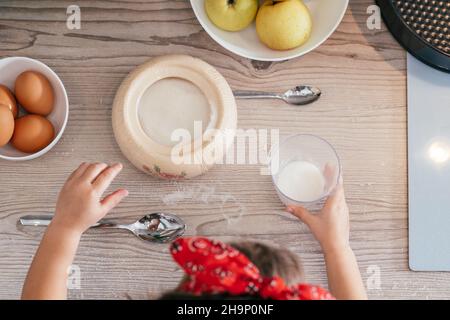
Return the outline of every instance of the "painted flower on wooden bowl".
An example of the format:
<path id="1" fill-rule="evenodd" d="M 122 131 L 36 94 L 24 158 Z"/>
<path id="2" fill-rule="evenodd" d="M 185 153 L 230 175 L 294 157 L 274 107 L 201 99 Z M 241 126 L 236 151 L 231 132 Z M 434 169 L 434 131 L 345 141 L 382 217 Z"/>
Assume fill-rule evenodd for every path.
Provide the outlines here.
<path id="1" fill-rule="evenodd" d="M 143 165 L 143 169 L 152 175 L 158 177 L 162 179 L 175 180 L 180 180 L 185 179 L 187 175 L 185 171 L 181 171 L 181 173 L 179 174 L 173 174 L 162 172 L 159 166 L 155 165 L 154 164 L 153 169 L 146 165 Z"/>

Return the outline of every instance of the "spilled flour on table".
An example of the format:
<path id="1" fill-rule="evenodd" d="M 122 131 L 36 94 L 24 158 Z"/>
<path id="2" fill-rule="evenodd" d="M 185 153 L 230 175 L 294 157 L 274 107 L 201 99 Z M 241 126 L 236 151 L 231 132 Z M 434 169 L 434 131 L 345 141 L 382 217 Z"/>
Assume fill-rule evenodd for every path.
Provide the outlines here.
<path id="1" fill-rule="evenodd" d="M 245 208 L 241 204 L 234 195 L 228 192 L 218 191 L 215 185 L 211 186 L 207 185 L 191 185 L 181 184 L 178 182 L 173 182 L 177 189 L 170 193 L 163 195 L 161 198 L 164 204 L 173 206 L 182 205 L 188 203 L 195 203 L 210 204 L 218 207 L 221 214 L 229 227 L 239 222 L 242 218 L 245 212 Z M 231 213 L 226 211 L 230 209 L 232 209 Z"/>

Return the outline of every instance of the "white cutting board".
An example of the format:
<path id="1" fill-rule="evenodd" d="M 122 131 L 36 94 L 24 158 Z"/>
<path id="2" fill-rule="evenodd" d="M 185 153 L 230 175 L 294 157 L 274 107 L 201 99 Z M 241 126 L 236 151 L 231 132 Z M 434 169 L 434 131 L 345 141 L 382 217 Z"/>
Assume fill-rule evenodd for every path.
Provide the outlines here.
<path id="1" fill-rule="evenodd" d="M 408 164 L 409 186 L 409 264 L 411 269 L 415 271 L 450 271 L 450 74 L 436 70 L 424 64 L 408 54 L 407 59 L 408 105 Z"/>

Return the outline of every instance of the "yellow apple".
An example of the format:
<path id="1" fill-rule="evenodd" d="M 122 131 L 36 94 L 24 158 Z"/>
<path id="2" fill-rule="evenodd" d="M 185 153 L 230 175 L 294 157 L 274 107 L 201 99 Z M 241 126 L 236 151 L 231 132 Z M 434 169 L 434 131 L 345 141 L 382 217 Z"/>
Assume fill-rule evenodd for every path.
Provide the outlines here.
<path id="1" fill-rule="evenodd" d="M 312 19 L 309 11 L 306 5 L 300 0 L 266 0 L 260 8 L 256 18 L 256 31 L 261 41 L 270 48 L 277 50 L 288 50 L 299 46 L 305 43 L 310 38 L 312 27 Z"/>
<path id="2" fill-rule="evenodd" d="M 205 10 L 210 20 L 218 27 L 227 31 L 238 31 L 247 27 L 255 18 L 258 8 L 258 0 L 205 0 Z"/>

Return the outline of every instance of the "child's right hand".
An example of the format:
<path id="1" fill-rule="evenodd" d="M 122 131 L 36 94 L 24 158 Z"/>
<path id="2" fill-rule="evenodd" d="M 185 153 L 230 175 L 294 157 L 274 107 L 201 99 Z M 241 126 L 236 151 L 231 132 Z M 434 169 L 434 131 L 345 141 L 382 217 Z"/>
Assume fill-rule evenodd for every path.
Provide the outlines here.
<path id="1" fill-rule="evenodd" d="M 106 190 L 114 179 L 122 169 L 122 165 L 119 163 L 109 166 L 104 163 L 82 163 L 69 177 L 63 187 L 58 198 L 55 215 L 52 221 L 52 226 L 56 226 L 72 231 L 80 235 L 91 226 L 103 217 L 121 201 L 124 197 L 128 195 L 128 191 L 124 189 L 119 189 L 108 195 L 102 199 L 102 195 Z"/>
<path id="2" fill-rule="evenodd" d="M 342 177 L 340 178 L 339 183 L 333 194 L 329 196 L 322 210 L 318 213 L 310 213 L 307 209 L 300 207 L 289 206 L 286 210 L 301 219 L 310 229 L 313 234 L 320 244 L 324 253 L 345 249 L 349 247 L 349 212 L 344 193 Z"/>

